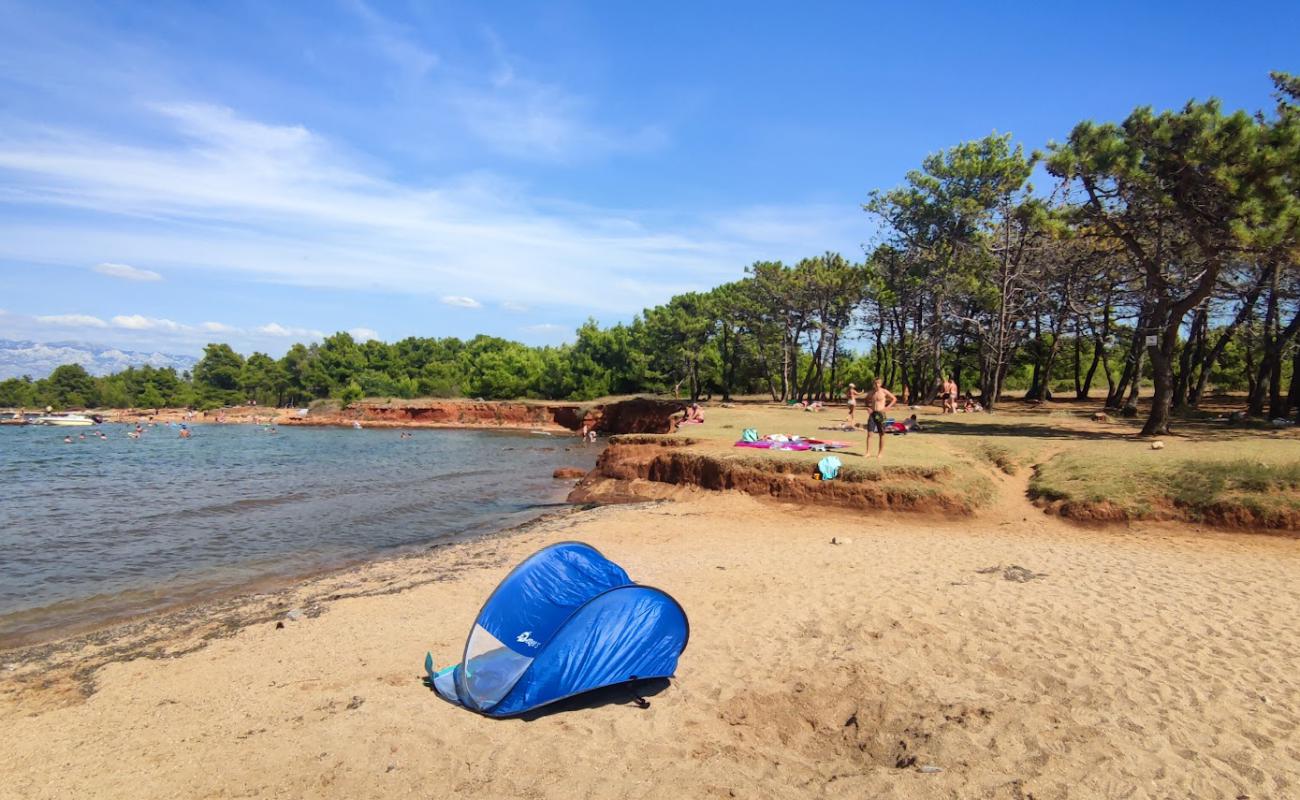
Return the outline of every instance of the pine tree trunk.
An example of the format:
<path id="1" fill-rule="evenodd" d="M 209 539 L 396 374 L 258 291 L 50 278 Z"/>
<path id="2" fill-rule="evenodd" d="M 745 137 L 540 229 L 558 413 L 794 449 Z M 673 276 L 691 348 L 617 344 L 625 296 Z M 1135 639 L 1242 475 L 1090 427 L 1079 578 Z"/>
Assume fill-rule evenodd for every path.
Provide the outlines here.
<path id="1" fill-rule="evenodd" d="M 1293 348 L 1292 363 L 1292 373 L 1288 396 L 1288 407 L 1287 416 L 1289 414 L 1290 409 L 1300 407 L 1300 347 Z"/>

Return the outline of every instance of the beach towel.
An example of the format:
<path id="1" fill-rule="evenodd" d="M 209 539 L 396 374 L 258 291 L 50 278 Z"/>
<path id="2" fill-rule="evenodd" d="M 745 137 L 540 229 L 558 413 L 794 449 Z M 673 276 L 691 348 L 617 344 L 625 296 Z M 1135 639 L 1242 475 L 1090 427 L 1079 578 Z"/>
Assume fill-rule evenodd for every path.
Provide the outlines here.
<path id="1" fill-rule="evenodd" d="M 733 446 L 761 449 L 792 451 L 802 452 L 812 449 L 813 445 L 807 442 L 785 442 L 763 441 L 749 442 L 742 440 L 736 442 Z"/>
<path id="2" fill-rule="evenodd" d="M 747 442 L 757 442 L 759 438 L 758 435 L 758 430 L 755 428 L 745 428 L 742 433 L 742 441 Z"/>
<path id="3" fill-rule="evenodd" d="M 824 480 L 834 480 L 838 475 L 842 463 L 838 457 L 834 456 L 826 456 L 819 461 L 817 467 L 823 481 Z"/>

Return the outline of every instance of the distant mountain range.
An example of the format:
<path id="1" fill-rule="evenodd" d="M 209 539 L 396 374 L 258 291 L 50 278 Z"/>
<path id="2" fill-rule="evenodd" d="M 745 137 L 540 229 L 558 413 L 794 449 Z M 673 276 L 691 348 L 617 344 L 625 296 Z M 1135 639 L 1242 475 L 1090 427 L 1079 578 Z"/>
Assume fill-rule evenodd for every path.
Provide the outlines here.
<path id="1" fill-rule="evenodd" d="M 191 370 L 198 359 L 192 356 L 132 351 L 75 342 L 61 342 L 43 343 L 0 339 L 0 380 L 27 375 L 35 379 L 46 377 L 57 367 L 64 364 L 81 364 L 91 375 L 106 375 L 133 366 L 174 367 L 179 371 Z"/>

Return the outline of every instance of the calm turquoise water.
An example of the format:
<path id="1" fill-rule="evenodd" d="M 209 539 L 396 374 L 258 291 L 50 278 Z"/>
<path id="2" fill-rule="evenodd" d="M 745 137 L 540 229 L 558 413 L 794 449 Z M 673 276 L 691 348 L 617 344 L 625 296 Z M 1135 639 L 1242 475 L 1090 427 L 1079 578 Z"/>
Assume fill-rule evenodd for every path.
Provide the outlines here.
<path id="1" fill-rule="evenodd" d="M 562 500 L 569 484 L 550 477 L 557 465 L 592 467 L 598 451 L 574 438 L 478 431 L 412 431 L 413 439 L 400 439 L 398 430 L 281 429 L 275 434 L 247 425 L 200 425 L 189 440 L 178 439 L 178 429 L 159 425 L 137 440 L 127 438 L 128 425 L 104 425 L 105 441 L 88 429 L 0 426 L 0 646 L 38 639 L 56 630 L 186 602 L 264 580 L 296 576 L 447 537 L 489 531 L 534 516 Z"/>

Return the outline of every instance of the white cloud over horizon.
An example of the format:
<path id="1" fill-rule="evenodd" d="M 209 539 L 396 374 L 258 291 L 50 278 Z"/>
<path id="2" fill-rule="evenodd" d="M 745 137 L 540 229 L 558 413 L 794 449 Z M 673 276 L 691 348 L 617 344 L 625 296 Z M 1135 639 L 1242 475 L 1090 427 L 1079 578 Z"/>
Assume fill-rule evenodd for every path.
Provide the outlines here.
<path id="1" fill-rule="evenodd" d="M 309 343 L 324 339 L 327 334 L 317 329 L 286 325 L 273 321 L 262 325 L 243 327 L 211 320 L 195 323 L 185 323 L 137 314 L 114 315 L 107 320 L 91 315 L 74 313 L 31 316 L 20 314 L 5 314 L 0 330 L 0 338 L 31 339 L 37 341 L 74 340 L 96 345 L 142 347 L 179 352 L 197 353 L 216 336 L 243 351 L 282 349 L 295 342 Z M 360 341 L 380 338 L 378 332 L 367 327 L 356 326 L 347 331 Z"/>
<path id="2" fill-rule="evenodd" d="M 38 323 L 72 327 L 99 328 L 108 327 L 108 323 L 101 319 L 92 315 L 76 314 L 64 314 L 62 315 L 48 315 L 36 316 L 35 319 Z"/>
<path id="3" fill-rule="evenodd" d="M 163 319 L 151 318 L 136 314 L 134 315 L 119 315 L 112 318 L 111 323 L 117 327 L 133 330 L 156 330 L 173 332 L 181 330 L 183 326 L 169 319 Z"/>
<path id="4" fill-rule="evenodd" d="M 132 281 L 150 282 L 163 280 L 161 274 L 151 270 L 137 268 L 130 265 L 106 262 L 94 266 L 93 271 L 105 275 Z"/>
<path id="5" fill-rule="evenodd" d="M 312 329 L 284 326 L 276 322 L 271 322 L 254 328 L 255 332 L 269 336 L 310 340 L 316 340 L 325 338 L 325 333 Z"/>

